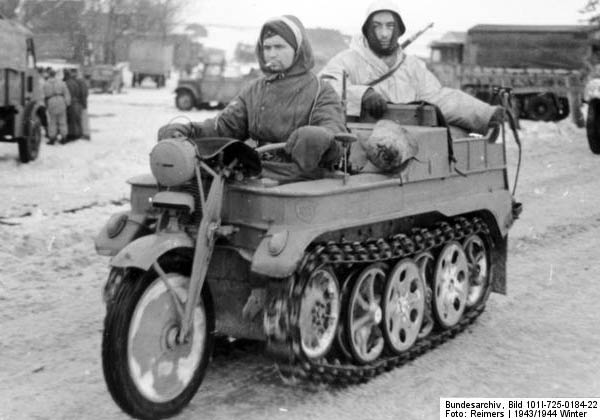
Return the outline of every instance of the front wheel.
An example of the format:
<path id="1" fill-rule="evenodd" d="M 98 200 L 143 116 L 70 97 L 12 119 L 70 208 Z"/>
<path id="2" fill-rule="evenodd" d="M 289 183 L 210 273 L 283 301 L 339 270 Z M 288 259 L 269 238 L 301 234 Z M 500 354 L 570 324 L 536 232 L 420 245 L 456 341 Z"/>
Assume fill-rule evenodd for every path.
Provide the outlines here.
<path id="1" fill-rule="evenodd" d="M 152 269 L 136 278 L 133 272 L 119 284 L 113 304 L 107 306 L 102 347 L 103 371 L 108 388 L 113 398 L 122 410 L 134 417 L 144 419 L 158 419 L 173 416 L 183 409 L 194 396 L 202 381 L 207 367 L 213 344 L 214 317 L 211 300 L 205 287 L 193 314 L 193 325 L 189 336 L 182 344 L 178 340 L 181 320 L 176 308 L 173 292 L 182 305 L 186 303 L 191 264 L 172 259 L 162 264 L 168 286 Z"/>
<path id="2" fill-rule="evenodd" d="M 178 109 L 183 111 L 187 111 L 192 109 L 195 101 L 193 95 L 188 91 L 181 91 L 177 93 L 176 100 L 176 106 Z"/>
<path id="3" fill-rule="evenodd" d="M 19 151 L 19 158 L 22 163 L 27 163 L 34 160 L 38 157 L 42 136 L 42 130 L 41 123 L 36 117 L 28 122 L 28 126 L 26 128 L 26 135 L 19 139 L 18 145 Z"/>
<path id="4" fill-rule="evenodd" d="M 587 137 L 590 149 L 594 154 L 600 154 L 600 99 L 593 99 L 589 102 L 588 106 L 586 126 Z"/>

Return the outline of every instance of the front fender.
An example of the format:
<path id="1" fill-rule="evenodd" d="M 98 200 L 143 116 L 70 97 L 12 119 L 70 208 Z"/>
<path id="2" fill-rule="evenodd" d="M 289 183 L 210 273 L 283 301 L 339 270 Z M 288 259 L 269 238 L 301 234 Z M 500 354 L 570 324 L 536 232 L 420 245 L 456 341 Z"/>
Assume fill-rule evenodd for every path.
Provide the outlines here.
<path id="1" fill-rule="evenodd" d="M 201 96 L 201 89 L 199 84 L 194 82 L 195 81 L 180 81 L 178 85 L 175 90 L 175 93 L 177 93 L 185 91 L 190 92 L 194 97 L 197 101 Z"/>
<path id="2" fill-rule="evenodd" d="M 124 248 L 111 260 L 110 265 L 113 267 L 119 267 L 123 268 L 132 267 L 138 268 L 146 271 L 162 255 L 174 249 L 181 248 L 194 248 L 194 241 L 185 233 L 179 232 L 177 233 L 161 233 L 144 236 L 130 243 Z"/>
<path id="3" fill-rule="evenodd" d="M 269 230 L 257 248 L 253 255 L 251 265 L 251 271 L 261 275 L 277 278 L 284 278 L 292 275 L 301 261 L 309 244 L 324 231 L 323 229 L 317 230 L 307 230 L 292 232 L 288 233 L 285 246 L 279 254 L 273 255 L 269 250 L 269 243 L 273 235 L 283 231 L 283 228 L 275 228 Z"/>

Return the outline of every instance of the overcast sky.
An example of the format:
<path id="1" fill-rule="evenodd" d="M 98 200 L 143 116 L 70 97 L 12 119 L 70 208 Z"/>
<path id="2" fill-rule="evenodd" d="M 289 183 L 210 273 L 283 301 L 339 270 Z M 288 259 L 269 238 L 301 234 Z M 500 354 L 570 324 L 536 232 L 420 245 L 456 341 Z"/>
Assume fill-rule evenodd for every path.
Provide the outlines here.
<path id="1" fill-rule="evenodd" d="M 506 24 L 582 24 L 584 16 L 579 11 L 586 4 L 585 0 L 400 0 L 403 19 L 409 36 L 433 21 L 434 27 L 411 48 L 422 51 L 431 40 L 438 38 L 447 31 L 465 31 L 473 25 L 483 23 Z M 236 0 L 190 0 L 186 13 L 186 21 L 208 24 L 226 24 L 258 27 L 268 18 L 284 14 L 294 14 L 308 27 L 321 27 L 338 29 L 347 34 L 355 34 L 365 17 L 365 10 L 371 1 L 329 0 L 266 0 L 258 1 Z"/>

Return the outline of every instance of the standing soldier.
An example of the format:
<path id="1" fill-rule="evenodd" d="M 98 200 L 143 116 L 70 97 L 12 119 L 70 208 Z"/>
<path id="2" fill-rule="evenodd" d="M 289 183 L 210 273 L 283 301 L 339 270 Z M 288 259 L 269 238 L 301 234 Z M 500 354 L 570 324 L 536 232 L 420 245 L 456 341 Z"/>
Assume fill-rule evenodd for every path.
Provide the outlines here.
<path id="1" fill-rule="evenodd" d="M 67 107 L 70 103 L 70 94 L 64 82 L 60 80 L 56 79 L 56 71 L 51 68 L 48 72 L 48 79 L 43 87 L 44 96 L 49 119 L 48 123 L 48 144 L 53 145 L 57 139 L 57 135 L 61 136 L 61 143 L 65 142 L 67 135 Z"/>
<path id="2" fill-rule="evenodd" d="M 89 115 L 87 110 L 89 89 L 88 88 L 88 84 L 84 78 L 80 76 L 78 78 L 76 73 L 72 76 L 74 76 L 79 85 L 80 89 L 82 110 L 81 111 L 81 118 L 82 138 L 87 140 L 91 140 L 91 134 L 89 122 Z"/>
<path id="3" fill-rule="evenodd" d="M 82 97 L 81 86 L 76 80 L 76 70 L 68 71 L 70 70 L 65 70 L 64 81 L 70 94 L 71 102 L 67 109 L 68 136 L 67 137 L 68 140 L 78 140 L 82 135 L 81 113 L 82 111 Z"/>

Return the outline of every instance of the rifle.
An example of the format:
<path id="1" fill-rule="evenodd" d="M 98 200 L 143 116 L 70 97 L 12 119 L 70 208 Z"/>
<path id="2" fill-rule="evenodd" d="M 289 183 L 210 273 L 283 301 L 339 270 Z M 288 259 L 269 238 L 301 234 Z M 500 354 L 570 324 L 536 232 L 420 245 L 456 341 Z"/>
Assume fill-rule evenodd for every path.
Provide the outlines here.
<path id="1" fill-rule="evenodd" d="M 402 42 L 401 47 L 403 50 L 407 47 L 412 43 L 424 33 L 434 25 L 433 21 L 424 28 L 417 32 L 407 39 Z"/>

